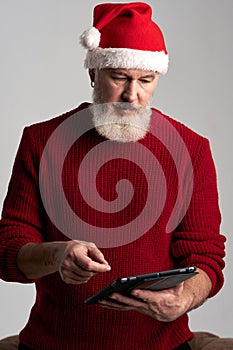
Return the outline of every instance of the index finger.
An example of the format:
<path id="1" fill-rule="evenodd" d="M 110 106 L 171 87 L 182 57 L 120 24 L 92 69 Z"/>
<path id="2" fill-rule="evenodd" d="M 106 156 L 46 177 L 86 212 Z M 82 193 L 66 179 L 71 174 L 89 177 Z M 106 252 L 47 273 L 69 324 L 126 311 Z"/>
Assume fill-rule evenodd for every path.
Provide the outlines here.
<path id="1" fill-rule="evenodd" d="M 104 272 L 112 270 L 110 266 L 104 258 L 102 254 L 98 249 L 99 248 L 88 248 L 88 252 L 90 253 L 89 250 L 91 250 L 91 254 L 89 254 L 85 251 L 78 252 L 81 254 L 76 255 L 75 264 L 82 268 L 83 269 L 90 272 Z"/>

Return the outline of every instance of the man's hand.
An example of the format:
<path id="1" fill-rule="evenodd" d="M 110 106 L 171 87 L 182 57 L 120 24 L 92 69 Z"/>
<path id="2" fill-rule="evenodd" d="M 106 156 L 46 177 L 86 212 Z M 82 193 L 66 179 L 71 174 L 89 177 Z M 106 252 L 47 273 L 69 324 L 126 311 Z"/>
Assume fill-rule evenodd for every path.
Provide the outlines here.
<path id="1" fill-rule="evenodd" d="M 118 293 L 113 293 L 110 297 L 112 301 L 101 301 L 100 304 L 105 307 L 124 311 L 131 310 L 135 310 L 143 314 L 147 315 L 160 321 L 168 322 L 174 320 L 186 312 L 190 304 L 190 300 L 184 300 L 183 296 L 184 281 L 178 285 L 176 287 L 161 291 L 153 291 L 136 289 L 131 293 L 133 297 L 136 297 L 137 299 L 129 297 L 124 296 Z"/>
<path id="2" fill-rule="evenodd" d="M 58 269 L 61 276 L 64 282 L 72 284 L 78 284 L 87 282 L 93 276 L 99 272 L 103 272 L 110 271 L 111 268 L 101 252 L 94 243 L 78 241 L 69 241 L 63 255 L 61 257 Z"/>
<path id="3" fill-rule="evenodd" d="M 52 242 L 35 244 L 37 243 L 29 243 L 25 245 L 20 249 L 17 260 L 18 267 L 26 277 L 26 278 L 34 280 L 55 272 L 59 272 L 63 281 L 70 284 L 78 284 L 87 282 L 92 276 L 100 272 L 105 272 L 110 270 L 111 268 L 101 252 L 94 243 L 79 241 L 70 241 L 66 242 Z"/>
<path id="4" fill-rule="evenodd" d="M 199 274 L 186 281 L 181 283 L 175 287 L 166 290 L 158 291 L 153 291 L 136 289 L 131 292 L 132 297 L 127 297 L 117 293 L 113 293 L 110 297 L 111 300 L 104 300 L 100 302 L 100 305 L 107 308 L 124 311 L 135 310 L 141 313 L 149 316 L 160 321 L 169 322 L 174 320 L 203 303 L 208 296 L 212 287 L 210 279 L 203 270 L 198 269 Z"/>

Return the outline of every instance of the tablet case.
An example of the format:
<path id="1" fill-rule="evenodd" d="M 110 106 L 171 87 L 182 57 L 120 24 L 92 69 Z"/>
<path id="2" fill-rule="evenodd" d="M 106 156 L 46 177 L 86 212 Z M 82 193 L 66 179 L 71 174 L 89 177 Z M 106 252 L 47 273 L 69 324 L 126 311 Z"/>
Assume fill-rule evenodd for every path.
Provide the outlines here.
<path id="1" fill-rule="evenodd" d="M 85 299 L 85 304 L 93 304 L 98 303 L 99 300 L 107 299 L 110 294 L 114 292 L 122 293 L 126 295 L 130 293 L 130 291 L 136 288 L 152 290 L 161 290 L 171 288 L 187 279 L 192 277 L 197 274 L 196 267 L 186 267 L 183 268 L 152 273 L 125 277 L 117 279 L 113 281 L 108 285 L 86 300 Z"/>

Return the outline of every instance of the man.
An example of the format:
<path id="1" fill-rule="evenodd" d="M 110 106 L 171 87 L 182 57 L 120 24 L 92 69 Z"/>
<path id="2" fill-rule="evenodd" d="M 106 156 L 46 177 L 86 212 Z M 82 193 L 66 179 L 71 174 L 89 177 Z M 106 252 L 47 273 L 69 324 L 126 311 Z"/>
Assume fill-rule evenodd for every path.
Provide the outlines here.
<path id="1" fill-rule="evenodd" d="M 91 83 L 94 88 L 92 105 L 84 104 L 67 114 L 25 129 L 17 155 L 7 196 L 4 205 L 0 229 L 0 240 L 1 278 L 7 281 L 17 281 L 23 283 L 36 283 L 37 297 L 27 324 L 20 334 L 20 349 L 146 349 L 188 349 L 192 333 L 189 329 L 187 313 L 217 293 L 223 284 L 224 237 L 219 234 L 220 217 L 215 172 L 208 141 L 174 120 L 149 107 L 150 101 L 156 88 L 159 74 L 165 74 L 168 66 L 168 56 L 161 30 L 151 19 L 151 8 L 143 3 L 124 4 L 99 4 L 94 11 L 94 26 L 81 35 L 81 42 L 88 50 L 85 64 L 89 71 Z M 118 293 L 112 294 L 109 300 L 103 300 L 96 306 L 86 306 L 83 301 L 117 277 L 187 266 L 197 265 L 198 275 L 172 288 L 163 291 L 133 290 L 131 296 L 124 296 Z"/>

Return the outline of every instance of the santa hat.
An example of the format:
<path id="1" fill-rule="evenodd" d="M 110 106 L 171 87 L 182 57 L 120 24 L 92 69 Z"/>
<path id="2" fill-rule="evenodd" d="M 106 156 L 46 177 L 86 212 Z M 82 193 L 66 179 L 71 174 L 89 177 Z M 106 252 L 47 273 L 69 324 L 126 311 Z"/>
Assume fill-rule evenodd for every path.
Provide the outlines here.
<path id="1" fill-rule="evenodd" d="M 90 69 L 95 68 L 101 69 L 106 68 L 138 69 L 156 71 L 162 74 L 166 74 L 168 67 L 168 56 L 162 32 L 156 23 L 152 22 L 152 9 L 148 4 L 140 2 L 135 2 L 131 3 L 106 3 L 97 5 L 94 9 L 94 16 L 93 27 L 85 31 L 80 37 L 80 41 L 83 46 L 88 49 L 87 55 L 85 61 L 85 67 Z"/>

